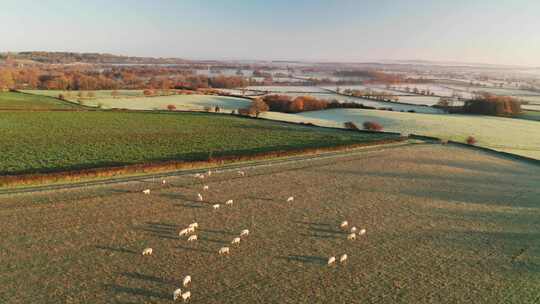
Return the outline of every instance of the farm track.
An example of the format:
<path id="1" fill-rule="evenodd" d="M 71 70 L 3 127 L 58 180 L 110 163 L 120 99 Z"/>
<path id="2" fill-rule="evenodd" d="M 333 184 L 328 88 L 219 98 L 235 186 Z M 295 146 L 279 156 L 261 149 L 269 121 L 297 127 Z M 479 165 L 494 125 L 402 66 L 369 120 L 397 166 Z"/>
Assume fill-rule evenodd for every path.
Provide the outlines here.
<path id="1" fill-rule="evenodd" d="M 87 188 L 93 186 L 99 186 L 130 182 L 140 182 L 177 176 L 183 176 L 187 175 L 207 172 L 209 169 L 223 171 L 229 171 L 243 169 L 248 169 L 252 168 L 297 162 L 308 161 L 320 159 L 332 158 L 371 152 L 379 151 L 387 149 L 397 148 L 406 145 L 419 145 L 410 141 L 405 143 L 387 144 L 379 145 L 357 148 L 351 151 L 346 151 L 328 152 L 315 155 L 297 156 L 259 161 L 227 164 L 219 167 L 196 169 L 182 170 L 170 172 L 127 177 L 121 177 L 109 179 L 91 181 L 46 185 L 9 189 L 11 188 L 0 189 L 0 195 L 16 194 L 58 190 L 78 188 Z"/>

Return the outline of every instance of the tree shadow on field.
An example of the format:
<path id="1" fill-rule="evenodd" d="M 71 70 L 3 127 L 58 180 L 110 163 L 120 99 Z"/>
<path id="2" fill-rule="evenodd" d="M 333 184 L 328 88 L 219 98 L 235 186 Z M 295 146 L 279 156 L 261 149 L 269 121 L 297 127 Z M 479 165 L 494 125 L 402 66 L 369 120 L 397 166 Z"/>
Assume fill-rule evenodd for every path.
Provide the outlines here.
<path id="1" fill-rule="evenodd" d="M 199 238 L 199 240 L 203 242 L 208 242 L 222 244 L 228 244 L 228 242 L 226 241 L 215 239 L 208 238 L 204 237 Z"/>
<path id="2" fill-rule="evenodd" d="M 134 288 L 122 286 L 114 284 L 105 284 L 104 287 L 118 294 L 121 293 L 125 293 L 137 296 L 141 296 L 154 298 L 165 299 L 169 299 L 173 298 L 168 294 L 166 294 L 159 292 L 153 291 L 141 288 Z"/>
<path id="3" fill-rule="evenodd" d="M 204 201 L 198 201 L 194 199 L 194 196 L 190 196 L 179 194 L 160 194 L 160 196 L 168 199 L 175 200 L 182 200 L 182 202 L 173 202 L 173 205 L 178 206 L 180 206 L 192 208 L 200 208 L 204 207 L 201 205 L 212 205 L 213 203 L 208 201 L 202 200 Z M 201 194 L 203 194 L 202 191 Z"/>
<path id="4" fill-rule="evenodd" d="M 106 250 L 111 251 L 123 253 L 136 254 L 138 253 L 133 250 L 132 250 L 121 248 L 116 248 L 108 246 L 98 246 L 100 245 L 94 247 L 97 249 Z"/>
<path id="5" fill-rule="evenodd" d="M 314 222 L 297 221 L 294 221 L 294 223 L 298 224 L 314 226 L 324 226 L 328 227 L 332 225 L 330 223 Z"/>
<path id="6" fill-rule="evenodd" d="M 316 256 L 296 255 L 290 255 L 288 256 L 277 256 L 276 258 L 289 261 L 290 262 L 296 262 L 312 264 L 323 265 L 327 264 L 327 258 L 323 257 Z"/>

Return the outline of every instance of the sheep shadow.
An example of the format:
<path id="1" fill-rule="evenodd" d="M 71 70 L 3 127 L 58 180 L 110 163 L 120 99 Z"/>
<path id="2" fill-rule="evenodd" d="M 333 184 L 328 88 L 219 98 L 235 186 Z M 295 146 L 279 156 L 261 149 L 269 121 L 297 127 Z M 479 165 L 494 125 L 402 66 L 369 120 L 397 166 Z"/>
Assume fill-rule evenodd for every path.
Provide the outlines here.
<path id="1" fill-rule="evenodd" d="M 221 234 L 225 235 L 236 236 L 237 234 L 238 233 L 234 233 L 223 230 L 219 230 L 203 229 L 198 229 L 199 231 L 207 233 Z"/>
<path id="2" fill-rule="evenodd" d="M 311 234 L 299 234 L 300 236 L 305 237 L 315 238 L 324 239 L 340 239 L 340 237 L 335 235 L 329 235 Z"/>
<path id="3" fill-rule="evenodd" d="M 162 223 L 152 222 L 148 222 L 143 226 L 135 227 L 136 230 L 143 231 L 153 236 L 161 238 L 172 239 L 177 239 L 176 235 L 178 230 L 180 229 L 180 226 L 173 224 Z"/>
<path id="4" fill-rule="evenodd" d="M 276 258 L 289 261 L 290 262 L 298 262 L 308 264 L 324 265 L 327 264 L 327 258 L 323 257 L 316 256 L 296 255 L 291 255 L 287 256 L 280 256 L 276 257 Z"/>
<path id="5" fill-rule="evenodd" d="M 142 274 L 137 272 L 122 272 L 124 273 L 119 273 L 120 276 L 123 276 L 132 279 L 140 280 L 149 282 L 162 284 L 166 284 L 174 286 L 174 282 L 170 280 L 165 280 L 165 279 L 154 276 Z"/>
<path id="6" fill-rule="evenodd" d="M 151 298 L 166 299 L 171 299 L 171 296 L 169 294 L 165 294 L 160 292 L 153 291 L 141 288 L 134 288 L 122 286 L 114 284 L 105 284 L 104 287 L 113 291 L 113 292 L 118 294 L 123 293 L 130 294 L 136 296 L 142 296 Z"/>
<path id="7" fill-rule="evenodd" d="M 197 248 L 186 247 L 182 246 L 176 246 L 175 248 L 188 251 L 202 252 L 205 253 L 214 253 L 214 252 L 209 250 Z"/>
<path id="8" fill-rule="evenodd" d="M 101 246 L 99 245 L 94 247 L 97 249 L 106 250 L 111 251 L 123 253 L 136 254 L 138 253 L 133 250 L 131 250 L 122 248 L 118 248 L 107 246 Z"/>
<path id="9" fill-rule="evenodd" d="M 342 235 L 348 233 L 345 231 L 339 230 L 323 229 L 319 228 L 315 228 L 311 227 L 313 228 L 308 229 L 312 231 L 315 233 L 319 233 L 336 234 Z"/>
<path id="10" fill-rule="evenodd" d="M 227 241 L 217 240 L 219 239 L 214 239 L 203 237 L 199 238 L 200 241 L 207 242 L 222 244 L 228 244 L 228 242 Z"/>

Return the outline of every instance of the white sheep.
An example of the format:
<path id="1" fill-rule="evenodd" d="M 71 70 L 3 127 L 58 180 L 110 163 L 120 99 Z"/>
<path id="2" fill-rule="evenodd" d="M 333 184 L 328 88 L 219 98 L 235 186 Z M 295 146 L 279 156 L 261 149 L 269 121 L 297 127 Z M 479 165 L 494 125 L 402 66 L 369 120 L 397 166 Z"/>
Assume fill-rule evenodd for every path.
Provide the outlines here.
<path id="1" fill-rule="evenodd" d="M 241 176 L 245 176 L 245 172 L 243 171 L 238 171 L 238 174 Z"/>
<path id="2" fill-rule="evenodd" d="M 233 200 L 231 199 L 227 201 L 226 201 L 225 205 L 233 205 Z"/>
<path id="3" fill-rule="evenodd" d="M 228 247 L 224 247 L 220 248 L 218 252 L 220 255 L 229 254 L 230 252 L 230 248 Z"/>
<path id="4" fill-rule="evenodd" d="M 149 195 L 151 190 L 150 189 L 146 189 L 142 191 L 143 194 L 148 195 Z"/>
<path id="5" fill-rule="evenodd" d="M 216 210 L 220 208 L 220 204 L 215 204 L 212 206 L 214 210 Z"/>
<path id="6" fill-rule="evenodd" d="M 356 234 L 354 233 L 352 233 L 348 235 L 347 238 L 349 240 L 356 240 Z"/>
<path id="7" fill-rule="evenodd" d="M 186 287 L 190 282 L 191 284 L 191 277 L 192 276 L 188 275 L 183 279 L 183 286 Z"/>
<path id="8" fill-rule="evenodd" d="M 203 188 L 204 192 L 205 191 L 209 190 L 209 186 L 208 185 L 204 185 Z"/>
<path id="9" fill-rule="evenodd" d="M 145 248 L 142 253 L 143 256 L 150 255 L 152 255 L 153 251 L 153 249 L 151 248 Z"/>
<path id="10" fill-rule="evenodd" d="M 294 201 L 294 197 L 292 196 L 288 198 L 287 201 L 288 202 L 293 202 Z"/>
<path id="11" fill-rule="evenodd" d="M 241 239 L 240 237 L 236 237 L 236 239 L 235 237 L 231 243 L 232 244 L 238 244 L 236 245 L 240 244 L 241 240 Z"/>
<path id="12" fill-rule="evenodd" d="M 201 174 L 199 173 L 197 173 L 193 176 L 196 178 L 200 178 L 201 176 Z"/>
<path id="13" fill-rule="evenodd" d="M 250 232 L 249 231 L 248 229 L 245 229 L 241 231 L 240 236 L 240 237 L 244 236 L 248 236 Z"/>
<path id="14" fill-rule="evenodd" d="M 173 293 L 173 301 L 175 301 L 181 297 L 182 292 L 180 288 L 176 289 Z"/>
<path id="15" fill-rule="evenodd" d="M 357 228 L 356 227 L 352 227 L 350 231 L 351 233 L 355 233 L 357 230 Z"/>
<path id="16" fill-rule="evenodd" d="M 192 228 L 198 228 L 199 226 L 197 222 L 193 222 L 195 223 L 192 223 L 187 227 Z"/>
<path id="17" fill-rule="evenodd" d="M 340 263 L 344 263 L 347 259 L 348 258 L 347 254 L 343 254 L 340 258 Z"/>
<path id="18" fill-rule="evenodd" d="M 199 201 L 203 201 L 203 198 L 201 194 L 199 192 L 197 195 L 197 200 Z"/>
<path id="19" fill-rule="evenodd" d="M 189 299 L 190 299 L 191 295 L 191 293 L 192 292 L 188 291 L 186 292 L 181 295 L 183 299 L 184 303 L 185 302 Z"/>
<path id="20" fill-rule="evenodd" d="M 361 235 L 365 235 L 367 231 L 365 230 L 367 229 L 361 229 L 358 234 L 361 236 Z"/>
<path id="21" fill-rule="evenodd" d="M 187 241 L 189 242 L 196 241 L 198 239 L 197 235 L 191 235 L 188 239 Z"/>
<path id="22" fill-rule="evenodd" d="M 186 232 L 190 233 L 194 233 L 195 231 L 195 227 L 189 227 L 185 229 L 188 231 Z"/>
<path id="23" fill-rule="evenodd" d="M 184 228 L 186 229 L 182 229 L 179 233 L 179 236 L 184 236 L 189 234 L 189 230 L 188 228 Z"/>
<path id="24" fill-rule="evenodd" d="M 162 181 L 162 184 L 166 184 L 167 182 L 164 178 Z"/>
<path id="25" fill-rule="evenodd" d="M 329 258 L 327 264 L 327 265 L 331 265 L 335 263 L 336 260 L 337 259 L 333 256 Z"/>
<path id="26" fill-rule="evenodd" d="M 207 175 L 210 177 L 212 175 L 212 171 L 210 170 L 208 170 Z"/>
<path id="27" fill-rule="evenodd" d="M 340 228 L 344 229 L 345 228 L 348 226 L 348 221 L 344 221 L 340 224 Z"/>

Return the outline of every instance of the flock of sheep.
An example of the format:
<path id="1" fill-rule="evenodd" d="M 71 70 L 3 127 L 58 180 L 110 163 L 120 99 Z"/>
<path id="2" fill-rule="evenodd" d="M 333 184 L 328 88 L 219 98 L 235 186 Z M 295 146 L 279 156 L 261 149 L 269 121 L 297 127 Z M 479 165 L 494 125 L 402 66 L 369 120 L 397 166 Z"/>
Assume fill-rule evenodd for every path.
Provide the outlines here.
<path id="1" fill-rule="evenodd" d="M 195 230 L 199 228 L 198 222 L 194 222 L 178 232 L 179 238 L 186 237 L 188 242 L 193 242 L 199 240 Z M 349 229 L 349 225 L 348 221 L 343 221 L 339 227 L 341 230 L 348 231 L 347 240 L 356 240 L 357 236 L 362 236 L 366 234 L 366 229 L 359 229 L 353 226 Z M 181 298 L 184 302 L 189 300 L 191 297 L 191 291 L 182 292 L 182 288 L 178 288 L 173 291 L 173 300 L 175 301 Z M 238 237 L 236 237 L 231 241 L 231 245 L 239 245 L 243 238 L 248 237 L 250 232 L 247 228 L 240 232 Z M 229 255 L 231 250 L 229 246 L 223 246 L 218 251 L 218 255 Z M 212 171 L 209 171 L 205 174 L 196 173 L 194 177 L 202 180 L 212 175 Z M 191 282 L 191 275 L 184 276 L 182 283 L 183 287 L 188 287 Z M 150 256 L 154 253 L 152 248 L 145 248 L 142 252 L 142 256 Z M 337 260 L 335 256 L 330 256 L 326 265 L 331 266 L 335 264 Z M 345 263 L 348 258 L 348 254 L 342 254 L 339 258 L 339 263 Z M 197 201 L 204 201 L 203 195 L 201 193 L 197 193 Z M 225 206 L 232 206 L 234 202 L 232 199 L 225 201 Z M 151 189 L 146 189 L 141 192 L 146 195 L 150 195 Z M 222 206 L 219 204 L 215 204 L 211 206 L 215 210 L 219 209 Z M 294 197 L 292 196 L 285 200 L 289 203 L 294 202 Z M 203 185 L 203 191 L 209 191 L 209 186 L 207 185 Z M 245 176 L 245 171 L 238 171 L 239 176 Z M 167 184 L 166 180 L 162 180 L 162 184 Z"/>

